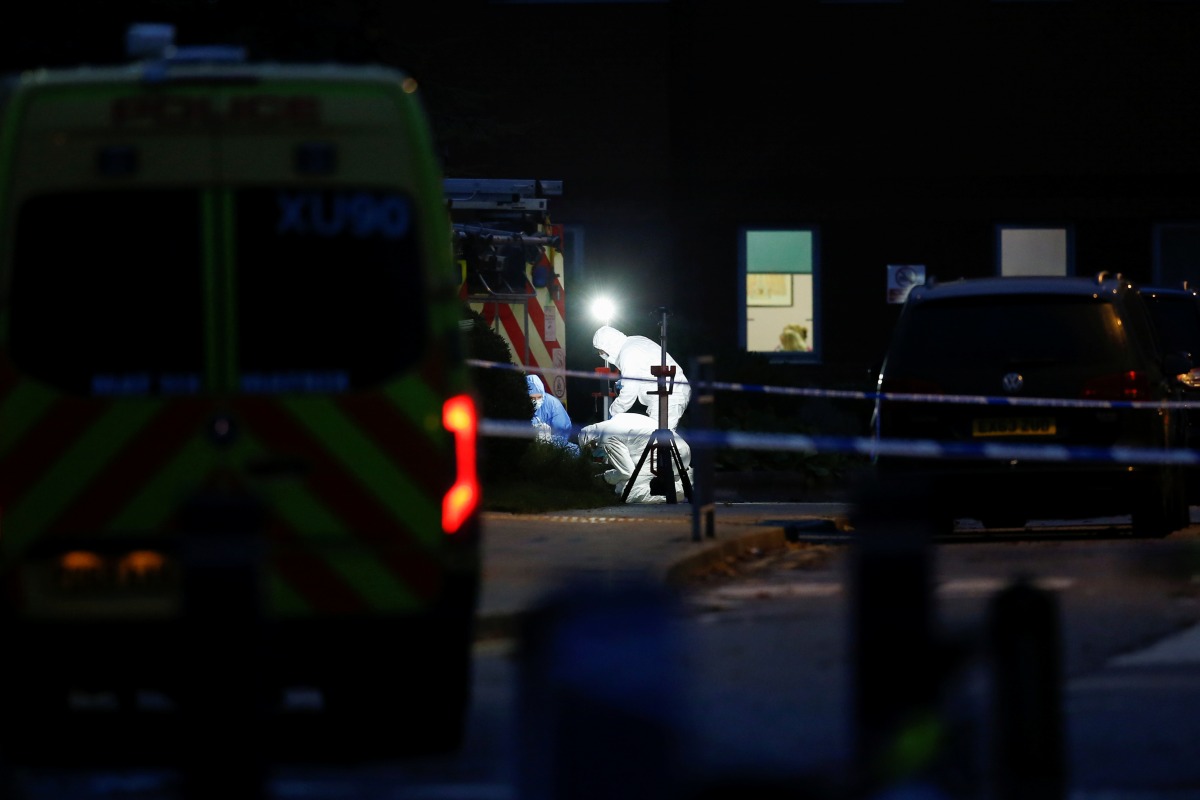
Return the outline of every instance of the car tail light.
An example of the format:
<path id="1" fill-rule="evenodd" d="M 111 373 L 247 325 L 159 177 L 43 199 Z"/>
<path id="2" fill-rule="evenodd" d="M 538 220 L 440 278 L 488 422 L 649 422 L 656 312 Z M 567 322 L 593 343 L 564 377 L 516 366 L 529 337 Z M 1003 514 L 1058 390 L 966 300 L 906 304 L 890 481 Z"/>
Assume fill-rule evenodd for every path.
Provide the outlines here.
<path id="1" fill-rule="evenodd" d="M 478 414 L 473 399 L 467 395 L 458 395 L 446 401 L 443 408 L 443 426 L 454 435 L 456 462 L 455 482 L 443 497 L 442 523 L 444 532 L 448 534 L 456 533 L 477 508 L 480 501 L 480 489 L 476 465 L 478 426 Z"/>
<path id="2" fill-rule="evenodd" d="M 1095 399 L 1133 401 L 1151 399 L 1151 385 L 1147 373 L 1131 370 L 1097 377 L 1086 382 L 1082 391 L 1082 398 L 1087 399 Z"/>

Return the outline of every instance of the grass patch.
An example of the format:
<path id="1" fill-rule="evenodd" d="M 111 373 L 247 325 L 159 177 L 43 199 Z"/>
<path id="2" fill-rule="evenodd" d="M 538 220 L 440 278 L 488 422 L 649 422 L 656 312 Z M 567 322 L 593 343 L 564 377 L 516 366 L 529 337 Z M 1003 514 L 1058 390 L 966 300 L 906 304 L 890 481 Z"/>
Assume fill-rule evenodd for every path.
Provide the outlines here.
<path id="1" fill-rule="evenodd" d="M 483 487 L 483 505 L 485 510 L 515 513 L 542 513 L 557 510 L 598 508 L 622 504 L 612 486 L 598 476 L 607 467 L 594 461 L 589 453 L 575 454 L 569 450 L 547 443 L 534 441 L 528 445 L 510 470 L 494 471 Z"/>

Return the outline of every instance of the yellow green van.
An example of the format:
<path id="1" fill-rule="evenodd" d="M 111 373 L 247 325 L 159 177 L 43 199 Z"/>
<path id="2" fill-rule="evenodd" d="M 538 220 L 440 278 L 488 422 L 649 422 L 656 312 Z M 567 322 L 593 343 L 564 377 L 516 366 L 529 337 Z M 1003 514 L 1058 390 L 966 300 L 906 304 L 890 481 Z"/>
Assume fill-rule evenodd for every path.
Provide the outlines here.
<path id="1" fill-rule="evenodd" d="M 132 27 L 129 64 L 32 70 L 11 77 L 4 90 L 0 128 L 0 639 L 0 748 L 35 754 L 46 744 L 77 757 L 140 739 L 144 753 L 178 754 L 196 721 L 221 720 L 230 735 L 253 736 L 257 747 L 281 753 L 399 753 L 455 747 L 462 735 L 470 683 L 470 651 L 480 572 L 476 405 L 462 351 L 451 232 L 429 126 L 412 78 L 395 69 L 360 65 L 252 63 L 236 47 L 177 48 L 167 25 Z"/>

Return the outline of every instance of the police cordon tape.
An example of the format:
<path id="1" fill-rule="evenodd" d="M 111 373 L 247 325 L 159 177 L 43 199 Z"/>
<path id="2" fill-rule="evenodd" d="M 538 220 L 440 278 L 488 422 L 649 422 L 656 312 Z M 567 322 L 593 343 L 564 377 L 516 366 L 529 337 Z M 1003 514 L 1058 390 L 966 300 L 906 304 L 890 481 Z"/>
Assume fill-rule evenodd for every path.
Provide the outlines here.
<path id="1" fill-rule="evenodd" d="M 951 459 L 1065 462 L 1079 461 L 1130 464 L 1200 465 L 1200 451 L 1185 448 L 1099 447 L 1027 444 L 975 443 L 846 436 L 815 436 L 796 434 L 695 429 L 681 428 L 676 432 L 693 448 L 852 454 L 876 458 L 882 456 L 929 459 Z M 688 382 L 694 388 L 829 398 L 931 402 L 954 402 L 986 406 L 1014 406 L 1177 409 L 1200 408 L 1200 402 L 1174 401 L 1112 401 L 862 392 L 711 382 Z M 486 437 L 534 438 L 537 432 L 526 422 L 486 419 L 481 421 L 480 434 Z M 524 367 L 469 359 L 470 366 L 525 371 Z M 589 372 L 558 370 L 555 374 L 603 381 L 612 379 Z M 648 380 L 621 376 L 621 380 Z"/>
<path id="2" fill-rule="evenodd" d="M 1114 408 L 1200 409 L 1200 401 L 1133 401 L 969 395 L 873 392 L 794 387 L 785 387 L 756 384 L 689 380 L 688 385 L 693 389 L 758 393 L 818 398 L 904 401 L 1016 407 L 1020 406 L 1078 408 Z M 615 379 L 591 372 L 564 370 L 552 370 L 555 376 L 576 377 L 603 382 L 626 381 L 657 383 L 657 378 L 630 377 L 622 375 Z M 525 373 L 527 368 L 511 364 L 468 359 L 469 366 L 515 371 Z"/>
<path id="3" fill-rule="evenodd" d="M 872 457 L 889 456 L 929 459 L 952 459 L 1066 462 L 1079 461 L 1134 464 L 1200 465 L 1200 452 L 1183 448 L 1166 449 L 1127 447 L 1104 448 L 1055 445 L 941 442 L 926 440 L 878 439 L 868 437 L 848 437 L 692 429 L 681 427 L 675 432 L 694 449 L 698 447 L 739 450 L 853 454 Z M 534 438 L 537 432 L 525 422 L 486 419 L 481 422 L 480 433 L 484 437 Z"/>

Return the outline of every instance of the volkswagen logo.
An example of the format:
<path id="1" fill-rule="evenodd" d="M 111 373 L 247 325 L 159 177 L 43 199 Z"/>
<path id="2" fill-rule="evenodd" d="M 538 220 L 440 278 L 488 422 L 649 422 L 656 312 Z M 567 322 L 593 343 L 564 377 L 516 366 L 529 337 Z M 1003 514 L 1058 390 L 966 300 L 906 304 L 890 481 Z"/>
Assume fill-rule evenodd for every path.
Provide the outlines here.
<path id="1" fill-rule="evenodd" d="M 1024 380 L 1023 375 L 1013 372 L 1004 375 L 1002 381 L 1003 388 L 1007 393 L 1012 394 L 1020 391 L 1023 386 Z"/>

